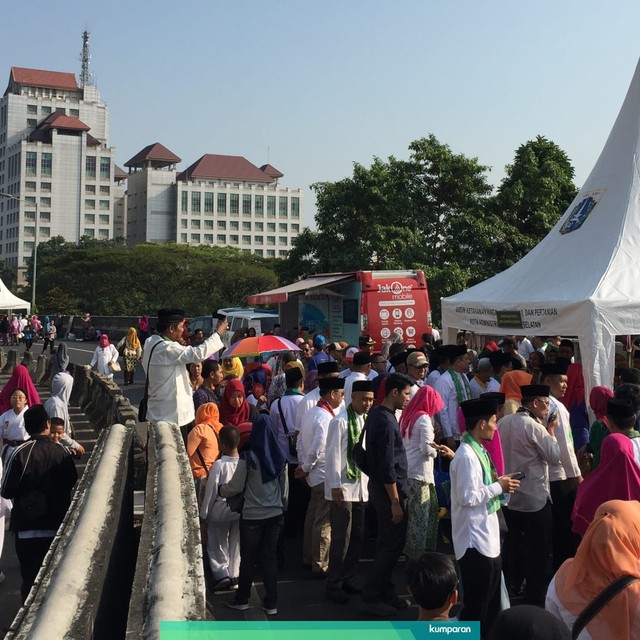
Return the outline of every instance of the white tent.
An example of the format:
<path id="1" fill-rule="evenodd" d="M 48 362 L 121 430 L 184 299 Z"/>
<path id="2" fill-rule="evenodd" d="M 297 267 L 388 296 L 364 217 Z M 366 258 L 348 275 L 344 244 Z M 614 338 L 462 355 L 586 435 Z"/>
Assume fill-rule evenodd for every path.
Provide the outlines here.
<path id="1" fill-rule="evenodd" d="M 529 253 L 507 270 L 465 291 L 442 300 L 443 329 L 455 328 L 490 334 L 559 335 L 578 336 L 587 390 L 600 383 L 611 387 L 613 380 L 615 334 L 640 334 L 640 67 L 639 63 L 620 112 L 598 160 L 581 190 L 560 220 L 545 238 Z"/>
<path id="2" fill-rule="evenodd" d="M 0 278 L 0 310 L 5 310 L 9 311 L 16 310 L 22 310 L 26 309 L 27 313 L 30 313 L 31 307 L 30 303 L 18 297 L 10 292 L 2 280 Z"/>

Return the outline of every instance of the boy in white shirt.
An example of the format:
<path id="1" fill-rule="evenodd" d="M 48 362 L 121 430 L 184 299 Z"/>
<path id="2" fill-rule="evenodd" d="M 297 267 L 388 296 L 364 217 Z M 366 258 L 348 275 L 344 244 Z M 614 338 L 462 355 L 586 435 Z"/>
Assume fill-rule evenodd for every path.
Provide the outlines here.
<path id="1" fill-rule="evenodd" d="M 240 560 L 239 539 L 239 522 L 240 514 L 230 510 L 226 498 L 220 497 L 217 487 L 228 482 L 234 474 L 239 458 L 238 449 L 240 434 L 236 426 L 228 425 L 221 428 L 219 435 L 221 457 L 213 463 L 210 469 L 200 514 L 200 518 L 207 521 L 207 553 L 210 567 L 214 582 L 214 590 L 226 590 L 237 584 Z"/>
<path id="2" fill-rule="evenodd" d="M 500 495 L 514 492 L 519 486 L 519 482 L 508 475 L 498 478 L 492 461 L 482 445 L 483 441 L 493 439 L 497 426 L 497 404 L 495 400 L 476 399 L 462 402 L 460 406 L 466 421 L 467 431 L 462 434 L 460 447 L 456 452 L 450 468 L 451 482 L 451 511 L 453 544 L 462 579 L 464 604 L 459 616 L 459 620 L 480 620 L 482 637 L 487 634 L 500 610 L 501 573 L 500 536 L 497 511 L 500 507 Z"/>

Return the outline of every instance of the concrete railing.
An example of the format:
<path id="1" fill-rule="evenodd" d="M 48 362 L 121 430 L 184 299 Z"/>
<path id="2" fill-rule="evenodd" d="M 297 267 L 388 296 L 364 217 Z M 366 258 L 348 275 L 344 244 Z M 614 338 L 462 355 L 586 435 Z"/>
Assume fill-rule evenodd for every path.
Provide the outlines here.
<path id="1" fill-rule="evenodd" d="M 15 619 L 6 638 L 13 639 L 49 640 L 53 638 L 111 638 L 123 636 L 127 610 L 127 598 L 122 599 L 122 586 L 131 582 L 131 567 L 134 556 L 131 448 L 134 430 L 121 424 L 116 424 L 102 431 L 76 491 L 70 508 L 54 540 L 27 600 Z"/>
<path id="2" fill-rule="evenodd" d="M 201 541 L 193 479 L 180 431 L 164 421 L 150 427 L 148 445 L 148 467 L 145 512 L 131 597 L 127 630 L 127 638 L 159 639 L 160 620 L 206 620 L 205 583 L 202 559 Z"/>

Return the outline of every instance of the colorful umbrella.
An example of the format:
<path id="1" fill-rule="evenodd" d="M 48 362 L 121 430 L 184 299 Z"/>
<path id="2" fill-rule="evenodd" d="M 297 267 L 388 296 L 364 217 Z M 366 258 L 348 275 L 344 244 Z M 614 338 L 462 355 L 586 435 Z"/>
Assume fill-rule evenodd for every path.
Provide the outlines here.
<path id="1" fill-rule="evenodd" d="M 223 353 L 222 358 L 256 356 L 267 353 L 279 353 L 289 351 L 300 351 L 299 347 L 285 338 L 273 335 L 263 335 L 259 336 L 249 337 L 239 340 Z"/>

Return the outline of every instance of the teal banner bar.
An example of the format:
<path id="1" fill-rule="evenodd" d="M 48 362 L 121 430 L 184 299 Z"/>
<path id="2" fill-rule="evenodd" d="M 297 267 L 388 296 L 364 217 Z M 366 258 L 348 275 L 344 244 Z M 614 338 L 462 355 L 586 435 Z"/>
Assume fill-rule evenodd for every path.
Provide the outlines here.
<path id="1" fill-rule="evenodd" d="M 168 622 L 160 624 L 160 640 L 300 640 L 302 632 L 305 640 L 325 640 L 328 636 L 335 640 L 441 640 L 445 638 L 451 640 L 480 640 L 480 622 L 436 621 L 423 622 L 391 621 L 372 622 L 368 621 L 359 622 L 321 621 L 315 622 L 301 621 L 279 622 Z"/>

